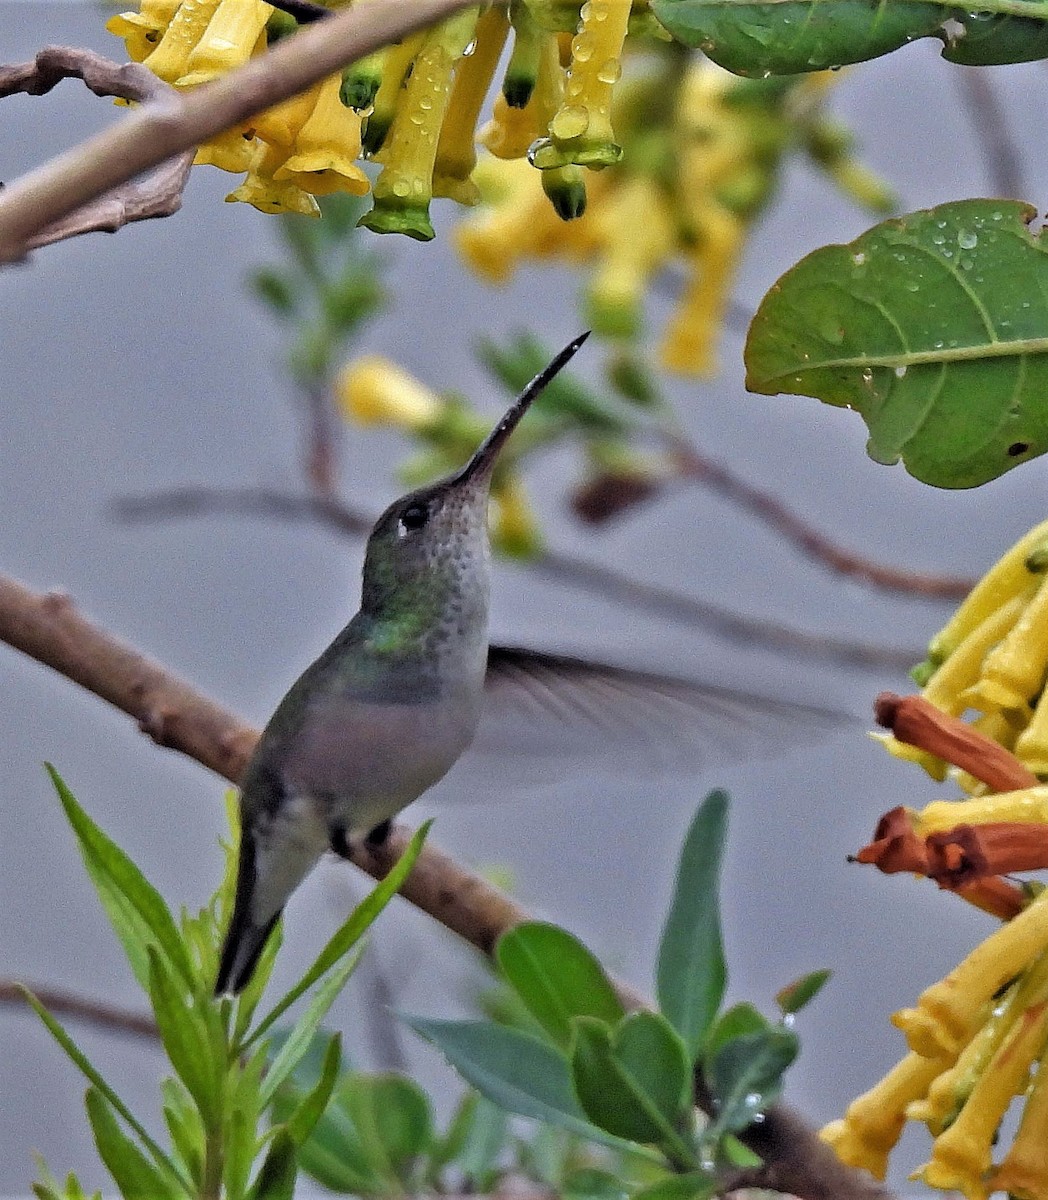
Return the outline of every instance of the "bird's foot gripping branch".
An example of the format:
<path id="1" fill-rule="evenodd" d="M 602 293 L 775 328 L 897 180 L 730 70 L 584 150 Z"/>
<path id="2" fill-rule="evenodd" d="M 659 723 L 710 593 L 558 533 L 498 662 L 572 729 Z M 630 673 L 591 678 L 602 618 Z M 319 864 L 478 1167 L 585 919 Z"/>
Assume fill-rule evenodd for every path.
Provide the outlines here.
<path id="1" fill-rule="evenodd" d="M 1005 876 L 1048 866 L 1048 795 L 1045 733 L 1048 728 L 1048 593 L 1043 584 L 1048 553 L 1048 525 L 1040 525 L 1018 542 L 986 575 L 929 647 L 928 659 L 913 672 L 924 685 L 923 697 L 881 696 L 877 719 L 892 732 L 884 740 L 892 754 L 920 763 L 935 779 L 953 778 L 970 798 L 929 803 L 920 813 L 900 806 L 882 816 L 873 841 L 854 857 L 887 873 L 908 872 L 927 876 L 1005 922 L 942 980 L 923 990 L 915 1006 L 896 1013 L 892 1022 L 904 1032 L 910 1052 L 877 1086 L 856 1100 L 823 1134 L 844 1161 L 882 1176 L 907 1119 L 924 1123 L 933 1137 L 931 1157 L 915 1174 L 926 1184 L 980 1200 L 1000 1191 L 1022 1198 L 1048 1195 L 1048 894 L 1039 883 L 1020 884 Z M 1023 1103 L 1018 1129 L 1010 1140 L 1002 1135 L 1001 1122 L 1017 1096 Z"/>

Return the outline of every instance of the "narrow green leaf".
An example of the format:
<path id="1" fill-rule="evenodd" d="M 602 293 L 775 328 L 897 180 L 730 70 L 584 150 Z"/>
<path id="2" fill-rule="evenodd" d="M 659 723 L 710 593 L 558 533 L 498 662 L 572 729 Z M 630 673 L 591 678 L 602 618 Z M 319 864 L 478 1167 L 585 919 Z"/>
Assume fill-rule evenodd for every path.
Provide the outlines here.
<path id="1" fill-rule="evenodd" d="M 743 1170 L 747 1170 L 761 1166 L 764 1160 L 732 1134 L 727 1134 L 720 1141 L 719 1148 L 722 1156 L 731 1166 Z"/>
<path id="2" fill-rule="evenodd" d="M 706 1136 L 712 1139 L 726 1132 L 739 1132 L 753 1123 L 754 1118 L 776 1100 L 781 1092 L 784 1072 L 796 1057 L 799 1047 L 797 1035 L 780 1025 L 769 1025 L 763 1032 L 743 1035 L 723 1044 L 702 1069 L 716 1107 L 716 1116 L 706 1131 Z"/>
<path id="3" fill-rule="evenodd" d="M 340 1085 L 309 1136 L 297 1150 L 300 1169 L 325 1187 L 336 1192 L 363 1195 L 389 1194 L 396 1180 L 376 1175 L 372 1169 L 357 1132 L 344 1106 Z M 284 1120 L 293 1113 L 299 1093 L 286 1085 L 277 1092 L 272 1110 L 277 1119 Z"/>
<path id="4" fill-rule="evenodd" d="M 100 1157 L 126 1200 L 158 1200 L 169 1197 L 179 1197 L 187 1194 L 183 1189 L 176 1186 L 171 1178 L 162 1174 L 121 1130 L 113 1114 L 112 1108 L 99 1090 L 89 1086 L 85 1098 L 85 1105 Z"/>
<path id="5" fill-rule="evenodd" d="M 828 969 L 822 969 L 807 974 L 787 985 L 776 994 L 775 999 L 782 1013 L 788 1015 L 797 1013 L 815 997 L 832 975 Z"/>
<path id="6" fill-rule="evenodd" d="M 680 1089 L 677 1062 L 669 1067 L 672 1078 L 668 1089 L 664 1089 L 657 1077 L 657 1071 L 649 1071 L 632 1050 L 655 1047 L 657 1040 L 652 1027 L 639 1031 L 627 1058 L 620 1053 L 608 1026 L 590 1017 L 575 1018 L 571 1070 L 575 1091 L 584 1113 L 599 1127 L 623 1140 L 657 1145 L 677 1162 L 695 1164 L 695 1156 L 677 1132 L 675 1123 L 680 1113 Z M 664 1066 L 671 1058 L 661 1046 L 654 1053 Z M 681 1045 L 682 1059 L 686 1073 L 688 1064 Z M 675 1037 L 668 1023 L 663 1022 L 666 1032 Z M 655 1014 L 637 1014 L 632 1019 L 645 1016 L 655 1018 Z"/>
<path id="7" fill-rule="evenodd" d="M 186 1191 L 191 1191 L 191 1185 L 152 1138 L 61 1025 L 40 1002 L 35 995 L 22 985 L 16 985 L 56 1041 L 93 1087 L 111 1106 L 136 1134 L 152 1156 L 157 1165 L 164 1170 Z"/>
<path id="8" fill-rule="evenodd" d="M 404 852 L 389 873 L 355 909 L 328 942 L 313 964 L 305 974 L 258 1024 L 242 1045 L 242 1049 L 254 1043 L 282 1016 L 284 1012 L 336 963 L 355 946 L 401 886 L 418 858 L 432 823 L 428 819 L 416 831 Z"/>
<path id="9" fill-rule="evenodd" d="M 227 1116 L 225 1126 L 225 1159 L 223 1169 L 223 1178 L 226 1200 L 242 1200 L 248 1194 L 251 1172 L 259 1147 L 257 1122 L 242 1108 L 233 1107 Z"/>
<path id="10" fill-rule="evenodd" d="M 588 1167 L 578 1169 L 570 1173 L 563 1182 L 561 1190 L 562 1200 L 626 1200 L 629 1193 L 622 1179 L 606 1171 Z"/>
<path id="11" fill-rule="evenodd" d="M 359 961 L 364 946 L 357 944 L 319 986 L 309 1004 L 298 1020 L 263 1078 L 259 1094 L 261 1108 L 269 1104 L 279 1086 L 288 1076 L 309 1048 L 318 1027 Z"/>
<path id="12" fill-rule="evenodd" d="M 659 1008 L 684 1040 L 692 1062 L 698 1056 L 703 1040 L 722 999 L 727 977 L 720 926 L 719 897 L 719 877 L 726 832 L 729 797 L 725 791 L 713 790 L 703 801 L 688 831 L 680 857 L 673 898 L 658 950 L 656 983 Z"/>
<path id="13" fill-rule="evenodd" d="M 703 1048 L 703 1059 L 710 1059 L 722 1045 L 735 1038 L 746 1035 L 764 1032 L 771 1024 L 751 1003 L 741 1002 L 728 1009 L 719 1016 L 709 1030 Z"/>
<path id="14" fill-rule="evenodd" d="M 632 1200 L 707 1200 L 717 1194 L 720 1185 L 715 1177 L 702 1170 L 670 1175 L 633 1193 Z"/>
<path id="15" fill-rule="evenodd" d="M 441 1169 L 458 1158 L 462 1152 L 470 1135 L 471 1127 L 476 1118 L 477 1106 L 482 1103 L 488 1107 L 493 1108 L 489 1101 L 483 1100 L 474 1090 L 470 1089 L 465 1091 L 455 1110 L 443 1135 L 435 1140 L 430 1153 L 431 1168 L 438 1174 L 430 1182 L 436 1184 Z"/>
<path id="16" fill-rule="evenodd" d="M 455 1070 L 484 1096 L 506 1111 L 563 1128 L 588 1139 L 623 1149 L 622 1139 L 612 1136 L 588 1120 L 575 1095 L 567 1062 L 563 1056 L 546 1042 L 528 1034 L 486 1022 L 427 1019 L 402 1015 L 402 1019 L 417 1033 L 437 1047 Z"/>
<path id="17" fill-rule="evenodd" d="M 903 462 L 908 472 L 927 484 L 947 488 L 975 487 L 1048 450 L 1048 239 L 1029 228 L 1037 210 L 1015 201 L 975 200 L 945 204 L 876 225 L 851 243 L 817 249 L 780 278 L 762 302 L 750 329 L 746 350 L 747 386 L 752 392 L 812 395 L 830 405 L 858 410 L 869 428 L 868 455 L 880 464 Z"/>
<path id="18" fill-rule="evenodd" d="M 134 974 L 144 990 L 148 990 L 148 965 L 146 946 L 152 943 L 158 947 L 188 984 L 192 984 L 194 976 L 180 936 L 170 912 L 160 895 L 126 853 L 99 828 L 77 801 L 52 765 L 45 764 L 68 820 L 77 838 L 86 867 L 112 925 L 125 950 Z"/>
<path id="19" fill-rule="evenodd" d="M 161 1094 L 163 1098 L 163 1114 L 174 1148 L 194 1185 L 198 1185 L 202 1177 L 205 1142 L 205 1136 L 199 1113 L 185 1089 L 178 1081 L 168 1078 L 161 1082 Z"/>
<path id="20" fill-rule="evenodd" d="M 271 1141 L 265 1158 L 248 1194 L 249 1200 L 293 1200 L 294 1187 L 297 1170 L 294 1143 L 286 1130 L 277 1128 Z"/>
<path id="21" fill-rule="evenodd" d="M 568 932 L 554 925 L 540 922 L 525 922 L 511 929 L 500 938 L 496 948 L 496 959 L 501 970 L 529 1011 L 556 1044 L 566 1050 L 570 1044 L 572 1034 L 571 1017 L 589 1015 L 614 1025 L 624 1016 L 624 1009 L 600 963 L 582 943 Z"/>
<path id="22" fill-rule="evenodd" d="M 301 1146 L 311 1134 L 327 1106 L 333 1092 L 341 1070 L 341 1035 L 337 1032 L 328 1041 L 319 1077 L 316 1084 L 306 1095 L 285 1123 L 289 1135 L 296 1146 Z"/>
<path id="23" fill-rule="evenodd" d="M 206 1124 L 212 1124 L 218 1110 L 220 1087 L 226 1059 L 215 1062 L 204 1016 L 194 1007 L 192 995 L 172 975 L 155 947 L 151 945 L 147 947 L 149 967 L 148 985 L 150 998 L 161 1039 L 173 1068 L 195 1101 Z"/>

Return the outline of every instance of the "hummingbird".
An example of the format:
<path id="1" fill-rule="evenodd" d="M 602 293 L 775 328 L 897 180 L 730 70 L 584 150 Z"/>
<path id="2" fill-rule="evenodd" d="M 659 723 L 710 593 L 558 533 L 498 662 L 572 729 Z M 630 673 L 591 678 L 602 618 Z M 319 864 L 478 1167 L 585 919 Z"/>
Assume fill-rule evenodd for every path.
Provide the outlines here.
<path id="1" fill-rule="evenodd" d="M 572 358 L 589 335 L 584 332 L 564 348 L 527 386 L 460 471 L 399 498 L 381 514 L 367 541 L 359 612 L 294 683 L 265 726 L 241 779 L 241 834 L 234 908 L 221 955 L 215 993 L 239 993 L 246 985 L 290 895 L 328 850 L 347 858 L 357 839 L 381 845 L 396 814 L 444 777 L 469 747 L 481 724 L 502 727 L 505 744 L 496 748 L 499 756 L 537 738 L 540 757 L 544 733 L 566 732 L 589 746 L 603 733 L 619 744 L 662 738 L 705 741 L 771 725 L 829 725 L 842 719 L 830 710 L 766 698 L 566 656 L 488 644 L 490 559 L 486 514 L 492 477 L 500 452 L 536 396 Z"/>

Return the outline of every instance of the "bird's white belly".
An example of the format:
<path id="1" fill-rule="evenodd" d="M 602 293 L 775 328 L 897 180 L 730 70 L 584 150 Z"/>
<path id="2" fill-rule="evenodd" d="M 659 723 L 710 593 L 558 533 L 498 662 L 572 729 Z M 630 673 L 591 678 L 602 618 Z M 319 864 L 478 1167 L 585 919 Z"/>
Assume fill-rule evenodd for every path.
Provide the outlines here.
<path id="1" fill-rule="evenodd" d="M 332 805 L 332 817 L 344 823 L 348 833 L 363 833 L 395 814 L 443 777 L 464 751 L 474 735 L 479 714 L 479 700 L 460 696 L 430 703 L 380 705 L 345 699 L 329 701 L 308 714 L 283 770 L 288 790 L 313 796 Z"/>

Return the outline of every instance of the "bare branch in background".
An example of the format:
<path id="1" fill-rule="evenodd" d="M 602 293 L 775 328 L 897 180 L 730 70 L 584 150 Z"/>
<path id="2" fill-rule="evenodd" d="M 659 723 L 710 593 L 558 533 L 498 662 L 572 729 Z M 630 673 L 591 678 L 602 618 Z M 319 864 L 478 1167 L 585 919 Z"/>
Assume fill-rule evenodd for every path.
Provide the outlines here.
<path id="1" fill-rule="evenodd" d="M 468 0 L 370 0 L 303 29 L 244 66 L 200 87 L 178 93 L 172 90 L 135 109 L 117 125 L 90 138 L 16 180 L 0 194 L 0 262 L 21 260 L 43 230 L 149 169 L 311 86 L 342 66 L 414 30 L 430 25 L 467 6 Z"/>
<path id="2" fill-rule="evenodd" d="M 45 95 L 65 78 L 80 78 L 96 96 L 116 97 L 144 104 L 174 93 L 172 89 L 139 63 L 119 64 L 86 49 L 51 46 L 40 50 L 32 62 L 0 68 L 0 98 L 16 94 Z M 181 207 L 182 195 L 194 159 L 194 149 L 189 149 L 160 165 L 145 178 L 124 183 L 66 216 L 41 229 L 27 240 L 26 248 L 33 249 L 92 231 L 113 232 L 131 222 L 171 215 Z"/>
<path id="3" fill-rule="evenodd" d="M 670 441 L 670 449 L 677 457 L 683 476 L 748 511 L 787 540 L 793 547 L 831 571 L 878 589 L 935 600 L 956 601 L 964 598 L 974 586 L 975 580 L 963 577 L 915 572 L 879 564 L 840 546 L 801 518 L 773 495 L 750 484 L 720 462 L 706 456 L 690 440 L 680 437 Z"/>
<path id="4" fill-rule="evenodd" d="M 546 549 L 520 565 L 551 582 L 573 586 L 605 600 L 635 608 L 747 645 L 792 655 L 864 669 L 906 671 L 921 658 L 924 650 L 890 647 L 813 634 L 776 623 L 755 619 L 658 585 L 644 583 L 607 566 Z M 294 495 L 263 488 L 181 487 L 146 496 L 122 498 L 115 503 L 116 516 L 127 523 L 144 523 L 198 517 L 218 513 L 275 518 L 290 521 L 312 521 L 347 536 L 365 537 L 372 528 L 374 518 L 333 498 Z"/>
<path id="5" fill-rule="evenodd" d="M 986 170 L 994 194 L 999 198 L 1023 199 L 1022 154 L 1014 138 L 991 71 L 977 67 L 957 67 L 955 72 L 961 96 L 967 110 L 971 127 L 983 155 Z"/>
<path id="6" fill-rule="evenodd" d="M 159 664 L 85 619 L 68 598 L 36 593 L 10 578 L 0 576 L 0 640 L 52 668 L 139 720 L 140 727 L 162 744 L 181 751 L 236 783 L 259 733 L 173 675 Z M 889 1200 L 889 1194 L 864 1173 L 843 1165 L 800 1115 L 777 1104 L 766 1111 L 763 1122 L 740 1136 L 765 1157 L 764 1178 L 806 1200 Z M 400 890 L 404 897 L 489 956 L 502 933 L 530 916 L 523 908 L 485 880 L 462 867 L 429 841 Z M 405 850 L 413 830 L 398 822 L 382 846 L 353 845 L 352 861 L 375 878 L 383 879 Z M 644 1008 L 646 1000 L 627 984 L 615 986 L 626 1008 Z"/>
<path id="7" fill-rule="evenodd" d="M 159 1036 L 156 1024 L 150 1015 L 133 1011 L 108 1003 L 81 996 L 72 992 L 46 985 L 24 984 L 10 980 L 0 979 L 0 1005 L 26 1006 L 26 1000 L 22 988 L 26 986 L 48 1011 L 55 1015 L 86 1023 L 106 1031 L 155 1039 Z"/>

